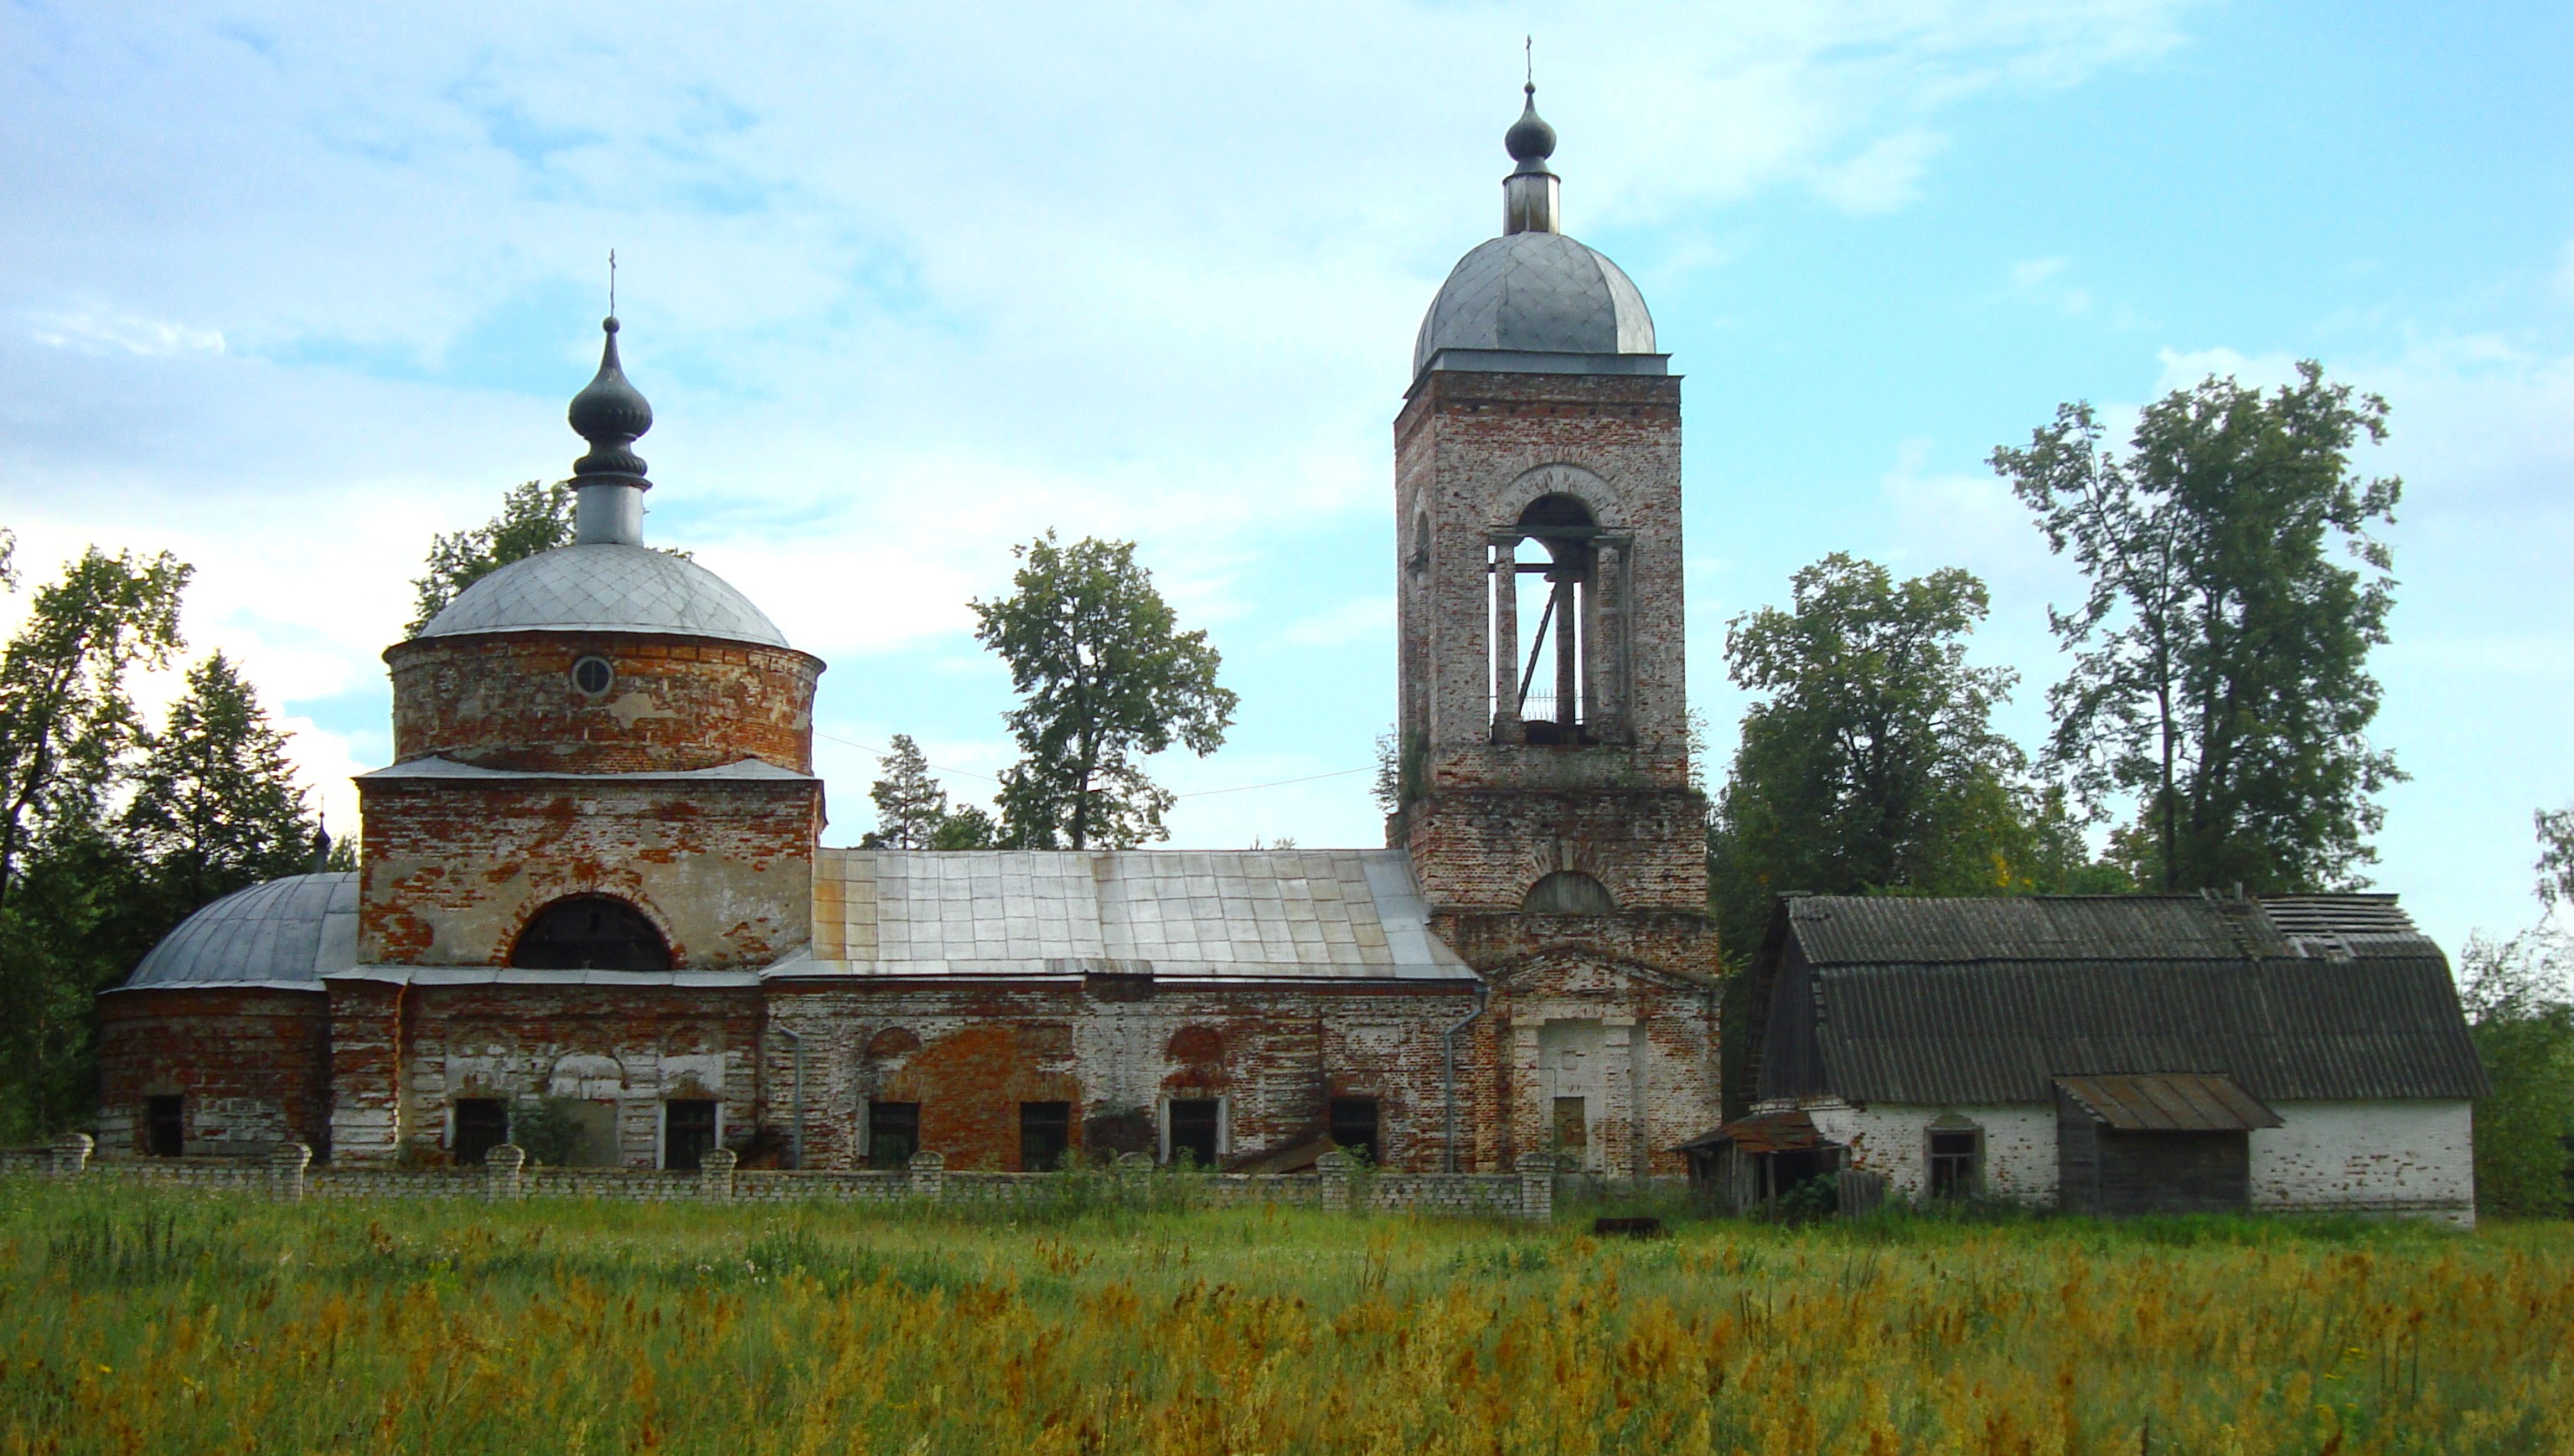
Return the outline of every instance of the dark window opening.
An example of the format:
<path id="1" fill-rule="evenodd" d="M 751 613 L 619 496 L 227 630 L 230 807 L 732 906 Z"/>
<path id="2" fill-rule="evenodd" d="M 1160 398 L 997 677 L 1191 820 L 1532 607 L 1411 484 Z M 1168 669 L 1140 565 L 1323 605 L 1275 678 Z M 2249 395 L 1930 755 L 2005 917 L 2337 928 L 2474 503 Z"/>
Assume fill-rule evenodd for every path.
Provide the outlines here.
<path id="1" fill-rule="evenodd" d="M 1978 1191 L 1981 1133 L 1971 1129 L 1958 1130 L 1933 1130 L 1929 1133 L 1929 1189 L 1932 1198 L 1969 1197 Z"/>
<path id="2" fill-rule="evenodd" d="M 1615 898 L 1602 882 L 1590 874 L 1572 870 L 1558 870 L 1543 876 L 1524 895 L 1522 912 L 1554 914 L 1610 914 L 1617 910 Z"/>
<path id="3" fill-rule="evenodd" d="M 1374 1098 L 1333 1098 L 1329 1105 L 1330 1137 L 1336 1147 L 1360 1153 L 1373 1165 L 1381 1161 L 1379 1101 Z"/>
<path id="4" fill-rule="evenodd" d="M 1173 1099 L 1167 1105 L 1168 1150 L 1170 1160 L 1176 1163 L 1184 1157 L 1192 1158 L 1199 1168 L 1212 1168 L 1217 1164 L 1220 1121 L 1220 1099 Z"/>
<path id="5" fill-rule="evenodd" d="M 716 1145 L 717 1121 L 717 1103 L 710 1099 L 673 1099 L 665 1103 L 663 1167 L 671 1170 L 694 1171 L 700 1169 L 702 1156 Z"/>
<path id="6" fill-rule="evenodd" d="M 148 1098 L 147 1117 L 147 1150 L 151 1156 L 176 1157 L 183 1155 L 185 1138 L 184 1098 L 178 1095 L 159 1095 Z"/>
<path id="7" fill-rule="evenodd" d="M 1587 1150 L 1587 1098 L 1580 1096 L 1558 1096 L 1553 1101 L 1553 1139 L 1557 1151 L 1579 1154 Z"/>
<path id="8" fill-rule="evenodd" d="M 875 1101 L 867 1104 L 868 1167 L 881 1170 L 899 1170 L 907 1168 L 910 1157 L 919 1150 L 919 1103 Z"/>
<path id="9" fill-rule="evenodd" d="M 1524 539 L 1544 549 L 1544 561 L 1521 560 L 1515 551 L 1512 574 L 1497 587 L 1510 593 L 1514 628 L 1512 681 L 1495 685 L 1518 715 L 1526 742 L 1568 744 L 1590 741 L 1598 705 L 1599 644 L 1593 636 L 1598 626 L 1596 521 L 1580 499 L 1562 494 L 1539 498 L 1524 510 L 1516 526 Z"/>
<path id="10" fill-rule="evenodd" d="M 484 1163 L 490 1150 L 508 1141 L 509 1123 L 507 1103 L 495 1097 L 458 1099 L 455 1108 L 454 1160 L 461 1165 L 478 1165 Z"/>
<path id="11" fill-rule="evenodd" d="M 1051 1172 L 1062 1168 L 1069 1146 L 1070 1104 L 1064 1100 L 1020 1103 L 1020 1171 Z"/>
<path id="12" fill-rule="evenodd" d="M 544 969 L 598 969 L 632 971 L 663 971 L 671 968 L 668 946 L 656 927 L 635 906 L 610 896 L 586 895 L 561 899 L 540 910 L 520 935 L 509 960 L 514 967 Z"/>
<path id="13" fill-rule="evenodd" d="M 615 682 L 615 673 L 611 664 L 603 658 L 591 656 L 580 659 L 573 667 L 573 681 L 578 691 L 587 696 L 596 697 L 609 691 Z"/>

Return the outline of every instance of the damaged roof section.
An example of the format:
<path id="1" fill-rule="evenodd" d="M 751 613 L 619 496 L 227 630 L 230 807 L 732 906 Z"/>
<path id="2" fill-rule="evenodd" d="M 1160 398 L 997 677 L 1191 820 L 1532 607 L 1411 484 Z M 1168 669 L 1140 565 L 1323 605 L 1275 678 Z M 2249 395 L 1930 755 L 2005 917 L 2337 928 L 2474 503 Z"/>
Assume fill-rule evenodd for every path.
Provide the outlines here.
<path id="1" fill-rule="evenodd" d="M 2095 1121 L 2114 1129 L 2126 1131 L 2239 1131 L 2284 1125 L 2280 1117 L 2220 1074 L 2146 1074 L 2057 1078 L 2056 1085 Z"/>
<path id="2" fill-rule="evenodd" d="M 816 858 L 813 960 L 779 967 L 773 974 L 945 977 L 1050 975 L 1106 965 L 1173 979 L 1473 979 L 1474 972 L 1429 930 L 1429 913 L 1404 855 L 1397 850 L 1155 851 L 928 851 L 825 849 Z"/>

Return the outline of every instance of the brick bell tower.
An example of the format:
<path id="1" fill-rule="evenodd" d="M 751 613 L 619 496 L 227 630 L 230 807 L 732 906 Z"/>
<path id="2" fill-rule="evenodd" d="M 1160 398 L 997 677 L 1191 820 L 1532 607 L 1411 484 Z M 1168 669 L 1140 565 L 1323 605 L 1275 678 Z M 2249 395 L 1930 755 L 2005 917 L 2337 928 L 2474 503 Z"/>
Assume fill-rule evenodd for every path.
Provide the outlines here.
<path id="1" fill-rule="evenodd" d="M 1524 113 L 1505 138 L 1517 168 L 1505 179 L 1505 233 L 1467 253 L 1439 292 L 1418 334 L 1412 385 L 1396 424 L 1399 635 L 1398 809 L 1389 819 L 1389 843 L 1407 850 L 1442 934 L 1487 977 L 1535 955 L 1579 953 L 1700 984 L 1717 974 L 1716 937 L 1706 912 L 1705 797 L 1691 782 L 1685 673 L 1680 390 L 1639 291 L 1613 261 L 1561 232 L 1554 130 L 1536 115 L 1532 85 Z"/>

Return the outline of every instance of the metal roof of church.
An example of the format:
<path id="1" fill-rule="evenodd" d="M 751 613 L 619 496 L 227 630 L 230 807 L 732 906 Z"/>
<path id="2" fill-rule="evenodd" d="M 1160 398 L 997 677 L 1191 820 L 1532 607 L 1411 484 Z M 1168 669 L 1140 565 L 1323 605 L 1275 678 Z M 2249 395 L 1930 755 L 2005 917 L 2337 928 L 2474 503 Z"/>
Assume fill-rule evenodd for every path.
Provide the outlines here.
<path id="1" fill-rule="evenodd" d="M 1472 979 L 1474 972 L 1429 930 L 1429 914 L 1404 855 L 1396 850 L 1102 851 L 922 851 L 825 849 L 816 864 L 815 965 L 777 968 L 780 972 L 909 977 L 966 977 L 1143 971 L 1165 978 L 1286 979 Z"/>
<path id="2" fill-rule="evenodd" d="M 198 910 L 155 946 L 120 988 L 318 988 L 321 975 L 356 964 L 360 874 L 352 871 L 296 875 L 258 884 L 219 899 Z"/>
<path id="3" fill-rule="evenodd" d="M 647 547 L 604 543 L 565 547 L 517 562 L 486 576 L 461 593 L 421 631 L 421 638 L 532 631 L 628 632 L 695 637 L 789 647 L 784 635 L 744 595 L 709 570 L 683 558 Z"/>
<path id="4" fill-rule="evenodd" d="M 1523 232 L 1488 240 L 1461 259 L 1434 299 L 1416 338 L 1416 375 L 1445 350 L 1492 351 L 1589 356 L 1656 355 L 1656 337 L 1652 318 L 1640 291 L 1613 260 L 1571 237 L 1551 232 Z"/>

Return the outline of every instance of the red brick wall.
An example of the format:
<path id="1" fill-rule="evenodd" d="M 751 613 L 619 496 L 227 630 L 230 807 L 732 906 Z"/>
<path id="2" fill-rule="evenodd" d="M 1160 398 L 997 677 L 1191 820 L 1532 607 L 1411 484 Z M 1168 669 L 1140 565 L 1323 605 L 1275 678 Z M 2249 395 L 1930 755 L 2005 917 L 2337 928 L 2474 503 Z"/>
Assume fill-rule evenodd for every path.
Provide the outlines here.
<path id="1" fill-rule="evenodd" d="M 573 893 L 610 893 L 635 903 L 661 929 L 680 968 L 719 968 L 765 964 L 810 939 L 813 846 L 820 818 L 821 787 L 813 782 L 524 784 L 504 781 L 361 779 L 364 869 L 360 959 L 368 963 L 503 965 L 521 929 L 544 904 Z"/>
<path id="2" fill-rule="evenodd" d="M 137 989 L 100 997 L 101 1109 L 98 1152 L 102 1156 L 136 1156 L 146 1151 L 148 1097 L 175 1093 L 185 1097 L 187 1154 L 260 1153 L 286 1139 L 321 1145 L 327 1133 L 327 1006 L 318 991 L 263 989 Z"/>
<path id="3" fill-rule="evenodd" d="M 771 1020 L 804 1036 L 807 1163 L 816 1167 L 849 1167 L 859 1161 L 859 1131 L 868 1099 L 920 1102 L 922 1146 L 945 1154 L 950 1168 L 1007 1170 L 1017 1167 L 1020 1101 L 1061 1100 L 1074 1104 L 1074 1145 L 1085 1145 L 1084 1123 L 1099 1115 L 1152 1110 L 1165 1097 L 1225 1096 L 1235 1154 L 1278 1148 L 1321 1134 L 1330 1095 L 1378 1097 L 1388 1164 L 1431 1170 L 1441 1165 L 1445 1104 L 1440 1091 L 1440 1031 L 1474 1004 L 1465 985 L 1401 988 L 1277 986 L 1216 989 L 1158 986 L 1142 998 L 1098 995 L 1071 981 L 1041 985 L 901 983 L 858 985 L 818 981 L 772 981 L 767 988 Z M 763 1074 L 768 1119 L 786 1122 L 793 1056 L 785 1037 L 768 1039 Z"/>
<path id="4" fill-rule="evenodd" d="M 539 633 L 410 640 L 384 655 L 392 669 L 396 762 L 436 754 L 487 767 L 540 771 L 615 772 L 703 768 L 754 756 L 797 771 L 811 771 L 811 703 L 821 661 L 790 650 L 679 638 Z M 606 657 L 616 669 L 615 687 L 594 699 L 575 690 L 572 665 L 584 656 Z"/>

